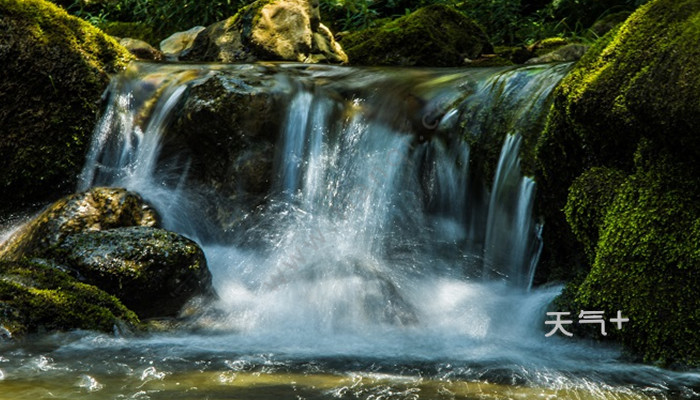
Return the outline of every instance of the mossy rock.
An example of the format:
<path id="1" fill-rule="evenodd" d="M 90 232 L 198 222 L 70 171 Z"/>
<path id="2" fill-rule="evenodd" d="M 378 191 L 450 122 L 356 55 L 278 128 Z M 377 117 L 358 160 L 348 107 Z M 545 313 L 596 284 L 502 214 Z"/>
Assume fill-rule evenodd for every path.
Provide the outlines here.
<path id="1" fill-rule="evenodd" d="M 211 284 L 211 277 L 203 252 L 196 243 L 180 235 L 157 228 L 159 224 L 157 213 L 138 195 L 120 188 L 97 188 L 62 198 L 28 223 L 0 246 L 0 260 L 18 262 L 29 259 L 45 259 L 60 267 L 80 281 L 97 287 L 116 297 L 142 318 L 175 316 L 185 303 L 196 296 L 201 295 L 211 298 L 214 294 Z"/>
<path id="2" fill-rule="evenodd" d="M 600 225 L 600 238 L 595 249 L 595 258 L 592 269 L 576 292 L 575 303 L 583 310 L 602 310 L 612 317 L 620 309 L 630 321 L 621 332 L 611 328 L 610 338 L 620 340 L 631 353 L 642 357 L 644 361 L 656 363 L 663 366 L 700 365 L 700 298 L 697 291 L 700 284 L 700 183 L 697 166 L 670 161 L 670 157 L 657 157 L 648 165 L 644 165 L 624 182 L 605 212 Z"/>
<path id="3" fill-rule="evenodd" d="M 627 177 L 622 171 L 603 167 L 594 167 L 583 174 L 575 180 L 569 189 L 569 193 L 565 209 L 566 219 L 578 241 L 583 244 L 587 254 L 592 262 L 595 257 L 595 248 L 598 242 L 600 229 L 610 203 L 615 199 L 618 190 Z"/>
<path id="4" fill-rule="evenodd" d="M 697 160 L 700 155 L 700 65 L 700 48 L 696 45 L 700 40 L 700 2 L 692 0 L 655 0 L 641 7 L 622 24 L 595 43 L 553 93 L 554 103 L 549 114 L 546 128 L 539 140 L 536 151 L 538 167 L 536 173 L 540 210 L 546 221 L 544 234 L 545 248 L 538 270 L 538 281 L 546 280 L 552 271 L 560 270 L 562 277 L 572 277 L 580 267 L 580 248 L 566 223 L 563 211 L 570 186 L 574 179 L 592 167 L 602 166 L 632 173 L 634 153 L 641 140 L 648 140 L 654 146 L 665 149 L 676 158 L 689 161 Z"/>
<path id="5" fill-rule="evenodd" d="M 137 226 L 74 234 L 67 237 L 62 242 L 43 253 L 44 257 L 55 260 L 61 264 L 69 266 L 79 276 L 80 280 L 94 285 L 119 299 L 142 318 L 176 316 L 185 303 L 195 296 L 202 295 L 211 296 L 211 277 L 203 252 L 196 243 L 175 233 L 151 227 Z"/>
<path id="6" fill-rule="evenodd" d="M 471 60 L 479 58 L 481 54 L 490 54 L 494 52 L 487 36 L 479 26 L 468 18 L 451 7 L 443 5 L 431 5 L 378 27 L 351 33 L 343 36 L 341 44 L 348 55 L 351 64 L 356 65 L 434 66 L 439 67 L 461 66 L 465 64 L 465 59 Z"/>
<path id="7" fill-rule="evenodd" d="M 135 327 L 140 323 L 138 317 L 117 299 L 94 286 L 82 283 L 44 260 L 22 261 L 13 262 L 0 261 L 0 327 L 4 327 L 13 337 L 43 331 L 65 331 L 79 329 L 113 332 L 115 327 L 125 325 Z"/>
<path id="8" fill-rule="evenodd" d="M 71 190 L 76 184 L 99 109 L 99 101 L 109 81 L 109 75 L 122 69 L 132 56 L 111 38 L 83 20 L 70 16 L 60 7 L 42 0 L 4 0 L 0 5 L 0 120 L 0 210 L 18 209 L 25 205 L 51 200 Z"/>

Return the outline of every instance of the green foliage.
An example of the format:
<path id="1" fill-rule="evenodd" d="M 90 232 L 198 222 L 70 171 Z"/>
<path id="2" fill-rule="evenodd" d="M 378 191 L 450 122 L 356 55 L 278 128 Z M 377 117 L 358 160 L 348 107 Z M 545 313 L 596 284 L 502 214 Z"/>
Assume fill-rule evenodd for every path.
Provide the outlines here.
<path id="1" fill-rule="evenodd" d="M 113 0 L 87 4 L 83 0 L 76 0 L 66 7 L 68 11 L 99 26 L 106 26 L 110 22 L 126 22 L 139 23 L 149 27 L 153 30 L 153 38 L 151 42 L 160 41 L 174 32 L 186 30 L 198 25 L 205 26 L 234 15 L 239 8 L 252 2 L 252 0 L 216 0 L 210 1 L 186 0 L 177 1 L 169 0 Z"/>
<path id="2" fill-rule="evenodd" d="M 630 12 L 647 0 L 615 0 L 602 2 L 597 0 L 496 0 L 489 1 L 475 0 L 321 0 L 321 8 L 324 19 L 336 31 L 364 29 L 382 24 L 378 22 L 387 18 L 396 18 L 431 4 L 440 4 L 452 6 L 481 25 L 490 37 L 492 43 L 500 45 L 526 44 L 549 37 L 560 36 L 574 39 L 578 41 L 591 42 L 598 38 L 596 31 L 589 30 L 594 22 L 611 14 L 622 11 Z"/>
<path id="3" fill-rule="evenodd" d="M 599 0 L 553 0 L 543 11 L 549 15 L 553 20 L 560 21 L 565 24 L 573 31 L 579 31 L 591 27 L 593 23 L 609 14 L 619 12 L 625 10 L 633 10 L 650 1 L 648 0 L 607 0 L 603 1 Z"/>
<path id="4" fill-rule="evenodd" d="M 127 37 L 130 38 L 139 39 L 149 43 L 157 44 L 158 39 L 156 37 L 152 27 L 142 22 L 120 22 L 106 22 L 98 25 L 104 32 L 112 36 L 123 38 Z"/>

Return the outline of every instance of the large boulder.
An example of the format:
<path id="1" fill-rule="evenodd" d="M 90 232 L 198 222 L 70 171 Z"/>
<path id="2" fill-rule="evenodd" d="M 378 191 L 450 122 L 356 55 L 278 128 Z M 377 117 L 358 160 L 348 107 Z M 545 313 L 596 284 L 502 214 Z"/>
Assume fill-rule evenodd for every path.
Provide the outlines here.
<path id="1" fill-rule="evenodd" d="M 451 7 L 443 5 L 432 5 L 420 9 L 408 15 L 389 22 L 382 26 L 351 33 L 343 36 L 341 43 L 347 54 L 351 63 L 355 65 L 434 66 L 439 67 L 462 66 L 484 54 L 493 53 L 493 48 L 483 30 L 474 22 Z"/>
<path id="2" fill-rule="evenodd" d="M 117 188 L 94 188 L 89 191 L 68 196 L 52 205 L 0 246 L 0 260 L 15 262 L 40 259 L 56 266 L 80 281 L 96 287 L 116 297 L 143 318 L 154 317 L 175 316 L 185 303 L 197 295 L 212 295 L 211 278 L 202 250 L 192 241 L 174 233 L 157 229 L 158 219 L 155 211 L 136 194 Z"/>
<path id="3" fill-rule="evenodd" d="M 604 197 L 613 198 L 607 206 L 592 207 L 597 215 L 603 217 L 598 226 L 599 239 L 596 244 L 591 270 L 580 285 L 573 285 L 573 310 L 604 310 L 606 315 L 613 316 L 620 310 L 631 321 L 620 331 L 609 327 L 609 336 L 621 342 L 634 354 L 645 361 L 667 366 L 700 366 L 700 301 L 697 291 L 700 284 L 700 185 L 697 166 L 679 163 L 652 153 L 654 160 L 641 160 L 637 171 Z"/>
<path id="4" fill-rule="evenodd" d="M 197 35 L 192 47 L 181 59 L 191 61 L 248 62 L 260 60 L 279 61 L 343 63 L 347 61 L 347 57 L 328 29 L 320 23 L 318 3 L 307 0 L 259 0 L 240 9 L 236 15 L 211 25 Z"/>
<path id="5" fill-rule="evenodd" d="M 662 363 L 699 364 L 697 333 L 699 322 L 697 292 L 700 263 L 697 253 L 700 185 L 697 161 L 700 157 L 700 50 L 700 3 L 693 0 L 655 0 L 640 8 L 624 23 L 596 43 L 554 92 L 554 101 L 545 130 L 537 146 L 539 202 L 546 221 L 544 236 L 545 246 L 538 272 L 543 279 L 557 276 L 572 279 L 565 292 L 575 309 L 604 310 L 614 315 L 618 309 L 629 314 L 630 328 L 610 336 L 625 344 L 633 353 L 647 360 Z M 568 211 L 569 225 L 562 210 Z"/>
<path id="6" fill-rule="evenodd" d="M 700 48 L 694 44 L 700 40 L 700 2 L 689 0 L 655 0 L 639 8 L 628 20 L 595 43 L 581 60 L 555 90 L 546 128 L 537 145 L 537 178 L 539 202 L 547 226 L 543 234 L 546 245 L 538 270 L 538 281 L 553 273 L 564 279 L 586 271 L 587 265 L 577 265 L 582 248 L 570 232 L 563 211 L 570 186 L 574 179 L 593 166 L 605 166 L 629 173 L 633 172 L 633 155 L 640 140 L 645 139 L 681 159 L 692 161 L 700 158 L 700 63 Z"/>
<path id="7" fill-rule="evenodd" d="M 30 261 L 23 260 L 18 262 L 0 261 L 0 337 L 5 336 L 13 337 L 41 331 L 84 329 L 111 332 L 123 326 L 132 327 L 138 326 L 140 320 L 134 313 L 126 308 L 119 300 L 94 286 L 79 281 L 50 263 L 38 260 Z"/>
<path id="8" fill-rule="evenodd" d="M 90 231 L 69 236 L 59 244 L 46 252 L 44 256 L 69 267 L 76 272 L 82 281 L 92 284 L 120 299 L 122 303 L 134 311 L 142 318 L 169 316 L 175 316 L 190 298 L 196 296 L 210 294 L 211 278 L 203 252 L 194 242 L 180 235 L 160 229 L 140 226 L 96 231 Z"/>
<path id="9" fill-rule="evenodd" d="M 98 113 L 100 99 L 109 81 L 109 75 L 122 69 L 132 56 L 111 38 L 83 20 L 70 16 L 61 8 L 42 0 L 4 0 L 0 4 L 0 120 L 0 209 L 15 209 L 24 205 L 52 200 L 74 188 Z"/>
<path id="10" fill-rule="evenodd" d="M 283 93 L 286 87 L 275 88 L 277 81 L 266 74 L 260 74 L 258 78 L 242 79 L 234 74 L 217 73 L 192 86 L 176 117 L 172 122 L 165 138 L 164 153 L 169 154 L 187 154 L 191 162 L 188 186 L 202 193 L 200 207 L 225 230 L 234 226 L 261 203 L 272 187 L 275 146 L 284 116 L 287 96 Z"/>

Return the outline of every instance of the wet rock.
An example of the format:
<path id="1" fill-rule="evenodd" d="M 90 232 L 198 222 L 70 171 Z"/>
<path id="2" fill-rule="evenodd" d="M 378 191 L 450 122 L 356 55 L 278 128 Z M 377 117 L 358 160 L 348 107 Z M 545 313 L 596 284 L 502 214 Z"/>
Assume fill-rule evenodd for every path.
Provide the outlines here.
<path id="1" fill-rule="evenodd" d="M 700 3 L 693 0 L 654 0 L 641 7 L 624 22 L 597 41 L 553 92 L 553 104 L 537 146 L 539 203 L 545 218 L 543 239 L 546 244 L 537 273 L 571 280 L 564 292 L 574 296 L 576 309 L 604 310 L 612 315 L 618 308 L 630 313 L 630 327 L 613 337 L 632 353 L 647 361 L 667 365 L 677 363 L 697 366 L 700 362 L 698 349 L 697 284 L 698 198 L 700 183 L 697 160 L 700 154 L 700 75 L 697 44 L 700 40 Z M 593 167 L 603 167 L 627 178 L 620 184 L 614 184 L 608 179 L 589 179 Z M 572 207 L 568 208 L 571 226 L 563 215 L 568 198 Z M 607 188 L 618 186 L 614 194 Z"/>
<path id="2" fill-rule="evenodd" d="M 493 49 L 486 35 L 478 25 L 451 7 L 440 5 L 432 5 L 418 10 L 408 15 L 389 22 L 382 26 L 344 35 L 341 44 L 346 51 L 351 63 L 357 65 L 434 66 L 438 67 L 459 66 L 479 58 L 482 54 L 492 54 Z"/>
<path id="3" fill-rule="evenodd" d="M 555 62 L 563 62 L 578 61 L 585 53 L 588 49 L 588 46 L 581 44 L 577 44 L 570 44 L 560 47 L 553 51 L 543 55 L 529 59 L 524 64 L 539 64 Z"/>
<path id="4" fill-rule="evenodd" d="M 45 259 L 52 267 L 60 269 L 85 284 L 92 285 L 116 297 L 141 317 L 174 316 L 185 303 L 197 295 L 214 296 L 211 286 L 211 278 L 202 250 L 192 241 L 174 233 L 157 228 L 158 218 L 154 210 L 138 195 L 119 188 L 94 188 L 89 191 L 68 196 L 52 205 L 5 242 L 0 249 L 0 260 L 18 263 L 24 260 Z"/>
<path id="5" fill-rule="evenodd" d="M 196 26 L 186 31 L 178 32 L 161 41 L 159 46 L 161 51 L 167 59 L 175 61 L 182 57 L 186 56 L 190 51 L 198 34 L 206 28 L 202 26 Z"/>
<path id="6" fill-rule="evenodd" d="M 165 56 L 159 51 L 146 42 L 142 40 L 126 37 L 128 38 L 122 38 L 118 41 L 123 47 L 130 51 L 133 55 L 142 60 L 157 61 L 161 61 Z"/>
<path id="7" fill-rule="evenodd" d="M 617 26 L 622 23 L 630 16 L 631 12 L 626 10 L 621 11 L 609 14 L 599 19 L 591 26 L 590 31 L 600 37 L 604 36 L 607 33 Z"/>
<path id="8" fill-rule="evenodd" d="M 180 59 L 191 61 L 248 62 L 257 60 L 311 62 L 346 62 L 347 58 L 341 48 L 334 40 L 328 28 L 320 24 L 318 3 L 307 0 L 259 0 L 241 9 L 235 16 L 211 25 L 197 35 L 191 51 Z"/>
<path id="9" fill-rule="evenodd" d="M 0 209 L 8 210 L 39 202 L 44 204 L 74 189 L 100 106 L 99 101 L 109 82 L 110 75 L 123 69 L 132 56 L 112 38 L 85 21 L 68 15 L 63 9 L 43 0 L 7 0 L 0 3 L 0 127 Z"/>
<path id="10" fill-rule="evenodd" d="M 70 267 L 82 281 L 96 286 L 119 299 L 142 318 L 169 316 L 176 316 L 188 300 L 197 295 L 211 295 L 211 276 L 203 253 L 196 243 L 180 235 L 160 229 L 141 226 L 73 234 L 69 236 L 59 244 L 46 252 L 45 256 Z"/>
<path id="11" fill-rule="evenodd" d="M 258 82 L 240 80 L 233 76 L 221 74 L 212 77 L 192 87 L 189 95 L 168 131 L 165 152 L 187 154 L 192 162 L 189 177 L 190 188 L 199 188 L 202 200 L 202 208 L 226 230 L 263 202 L 264 197 L 269 193 L 273 180 L 274 149 L 284 112 L 284 106 L 274 87 L 274 80 L 266 81 L 263 75 Z"/>
<path id="12" fill-rule="evenodd" d="M 6 241 L 0 245 L 0 259 L 17 261 L 27 257 L 42 255 L 47 249 L 60 243 L 69 235 L 86 231 L 96 231 L 113 228 L 133 226 L 158 226 L 158 217 L 156 212 L 137 194 L 118 188 L 94 188 L 89 191 L 68 196 L 58 201 L 49 207 Z"/>

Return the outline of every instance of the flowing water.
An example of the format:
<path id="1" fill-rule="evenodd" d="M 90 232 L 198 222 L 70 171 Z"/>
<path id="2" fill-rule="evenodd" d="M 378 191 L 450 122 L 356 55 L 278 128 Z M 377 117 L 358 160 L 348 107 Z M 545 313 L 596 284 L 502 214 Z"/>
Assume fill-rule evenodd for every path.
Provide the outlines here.
<path id="1" fill-rule="evenodd" d="M 561 286 L 531 287 L 540 250 L 542 226 L 532 214 L 536 183 L 520 171 L 520 151 L 526 138 L 541 129 L 551 90 L 569 69 L 569 65 L 459 70 L 382 70 L 276 64 L 234 65 L 166 65 L 134 64 L 110 86 L 109 103 L 93 139 L 79 189 L 102 185 L 128 187 L 152 203 L 163 217 L 164 226 L 198 241 L 205 251 L 220 299 L 200 306 L 202 312 L 188 326 L 169 333 L 99 335 L 85 331 L 43 336 L 25 342 L 0 344 L 0 398 L 193 399 L 329 398 L 354 399 L 519 399 L 542 398 L 598 399 L 695 398 L 700 390 L 700 374 L 675 372 L 624 362 L 618 349 L 561 336 L 544 337 L 547 306 L 561 292 Z M 199 109 L 213 109 L 221 97 L 196 98 L 197 89 L 213 82 L 236 96 L 237 102 L 219 111 L 235 125 L 258 127 L 236 131 L 191 129 L 196 140 L 184 143 L 172 132 Z M 268 159 L 264 189 L 255 197 L 241 176 L 226 168 Z M 258 151 L 254 145 L 230 153 L 222 146 L 202 156 L 188 147 L 207 142 L 238 143 L 269 134 L 275 144 Z M 273 108 L 247 107 L 261 98 L 272 99 Z M 241 210 L 241 199 L 252 199 L 255 206 Z M 218 166 L 205 174 L 202 159 Z M 237 160 L 218 160 L 231 153 Z"/>

